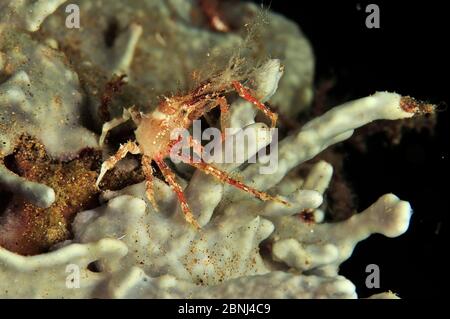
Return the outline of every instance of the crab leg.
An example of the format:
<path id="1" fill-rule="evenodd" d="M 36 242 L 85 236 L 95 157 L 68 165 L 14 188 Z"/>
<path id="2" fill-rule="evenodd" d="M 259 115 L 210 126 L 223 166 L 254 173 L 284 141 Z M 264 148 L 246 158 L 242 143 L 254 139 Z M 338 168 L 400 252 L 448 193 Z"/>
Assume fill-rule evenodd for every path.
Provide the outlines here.
<path id="1" fill-rule="evenodd" d="M 152 161 L 150 157 L 144 155 L 142 158 L 142 167 L 146 180 L 146 195 L 148 199 L 152 205 L 155 210 L 158 211 L 158 208 L 157 203 L 154 197 L 153 180 L 153 169 L 151 165 L 151 161 Z"/>
<path id="2" fill-rule="evenodd" d="M 278 118 L 278 114 L 275 113 L 270 110 L 265 104 L 261 102 L 255 97 L 251 94 L 249 89 L 245 88 L 241 83 L 237 81 L 233 81 L 232 84 L 234 88 L 239 95 L 241 97 L 246 100 L 250 102 L 263 112 L 271 121 L 271 126 L 272 128 L 276 126 L 276 123 Z"/>
<path id="3" fill-rule="evenodd" d="M 277 196 L 273 196 L 264 192 L 258 190 L 247 185 L 240 181 L 230 177 L 228 173 L 217 168 L 212 165 L 207 163 L 202 160 L 199 162 L 195 162 L 190 158 L 183 156 L 181 156 L 184 162 L 206 173 L 206 174 L 210 174 L 218 179 L 223 182 L 231 185 L 237 188 L 249 193 L 263 201 L 275 201 L 285 205 L 290 206 L 288 202 L 281 198 Z M 191 137 L 191 143 L 195 142 Z"/>
<path id="4" fill-rule="evenodd" d="M 225 138 L 225 130 L 230 124 L 230 119 L 229 106 L 225 97 L 219 97 L 217 101 L 220 107 L 221 114 L 220 115 L 220 120 L 222 135 L 222 140 L 226 139 Z"/>
<path id="5" fill-rule="evenodd" d="M 182 189 L 180 185 L 176 182 L 175 175 L 172 171 L 167 165 L 161 157 L 158 157 L 154 159 L 161 171 L 166 181 L 171 187 L 176 194 L 181 205 L 182 210 L 185 216 L 186 221 L 188 222 L 196 228 L 200 230 L 200 226 L 195 219 L 189 206 L 187 202 Z"/>
<path id="6" fill-rule="evenodd" d="M 119 161 L 125 157 L 128 153 L 136 154 L 140 154 L 140 149 L 138 145 L 134 142 L 133 141 L 129 141 L 125 144 L 121 145 L 116 154 L 112 156 L 102 164 L 100 173 L 98 177 L 96 182 L 96 186 L 98 187 L 100 182 L 104 176 L 106 172 L 114 167 L 117 163 Z"/>
<path id="7" fill-rule="evenodd" d="M 102 147 L 104 143 L 106 136 L 109 131 L 122 124 L 126 122 L 132 117 L 134 121 L 135 120 L 139 119 L 140 115 L 136 110 L 135 107 L 132 107 L 128 109 L 124 108 L 123 111 L 122 117 L 112 119 L 112 120 L 104 123 L 102 127 L 102 132 L 100 137 L 99 142 L 100 147 Z"/>
<path id="8" fill-rule="evenodd" d="M 224 32 L 228 32 L 230 31 L 230 27 L 225 23 L 221 16 L 219 12 L 219 4 L 217 0 L 200 0 L 200 5 L 205 14 L 209 20 L 210 25 L 215 31 Z"/>

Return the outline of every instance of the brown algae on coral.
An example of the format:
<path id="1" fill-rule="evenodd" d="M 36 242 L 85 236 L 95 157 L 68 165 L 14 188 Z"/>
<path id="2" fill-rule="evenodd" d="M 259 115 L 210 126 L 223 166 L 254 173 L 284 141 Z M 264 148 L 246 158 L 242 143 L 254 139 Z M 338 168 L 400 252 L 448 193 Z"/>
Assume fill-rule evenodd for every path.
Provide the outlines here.
<path id="1" fill-rule="evenodd" d="M 92 150 L 87 150 L 80 153 L 75 159 L 65 162 L 50 159 L 43 145 L 34 138 L 22 136 L 17 144 L 13 153 L 5 159 L 7 166 L 21 176 L 29 180 L 47 185 L 55 191 L 56 197 L 55 201 L 49 208 L 40 208 L 30 203 L 25 199 L 19 196 L 13 196 L 2 216 L 0 227 L 0 245 L 12 251 L 26 255 L 42 253 L 46 251 L 55 244 L 70 238 L 70 225 L 76 213 L 94 207 L 97 203 L 98 191 L 95 187 L 95 181 L 97 177 L 96 167 L 100 157 L 99 153 Z"/>

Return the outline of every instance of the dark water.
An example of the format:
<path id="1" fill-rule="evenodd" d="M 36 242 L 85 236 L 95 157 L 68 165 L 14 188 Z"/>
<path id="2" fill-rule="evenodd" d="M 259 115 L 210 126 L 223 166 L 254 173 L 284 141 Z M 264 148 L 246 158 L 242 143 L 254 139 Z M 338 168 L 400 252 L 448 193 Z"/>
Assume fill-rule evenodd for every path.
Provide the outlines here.
<path id="1" fill-rule="evenodd" d="M 412 2 L 402 1 L 378 1 L 374 2 L 342 1 L 303 1 L 294 5 L 292 1 L 272 1 L 271 8 L 298 22 L 312 43 L 317 61 L 317 84 L 328 78 L 334 78 L 337 84 L 328 94 L 338 102 L 368 95 L 378 90 L 393 91 L 435 103 L 450 102 L 449 75 L 449 15 L 441 1 Z M 450 135 L 449 114 L 449 110 L 439 113 L 434 137 L 427 133 L 406 133 L 400 146 L 387 146 L 387 139 L 382 135 L 376 135 L 367 140 L 368 150 L 367 155 L 356 152 L 350 147 L 346 147 L 345 171 L 358 196 L 358 208 L 362 209 L 368 206 L 384 193 L 392 192 L 401 198 L 410 202 L 414 210 L 411 226 L 407 233 L 399 238 L 391 239 L 376 235 L 358 245 L 351 259 L 343 264 L 340 272 L 355 283 L 361 296 L 391 289 L 404 298 L 424 298 L 443 297 L 447 282 L 445 256 L 448 251 L 446 240 L 448 234 L 449 194 L 447 185 L 449 181 L 449 139 Z M 365 266 L 372 263 L 380 266 L 381 289 L 367 289 L 364 284 L 366 276 Z M 365 27 L 365 8 L 368 3 L 377 3 L 380 9 L 380 29 L 369 29 Z"/>

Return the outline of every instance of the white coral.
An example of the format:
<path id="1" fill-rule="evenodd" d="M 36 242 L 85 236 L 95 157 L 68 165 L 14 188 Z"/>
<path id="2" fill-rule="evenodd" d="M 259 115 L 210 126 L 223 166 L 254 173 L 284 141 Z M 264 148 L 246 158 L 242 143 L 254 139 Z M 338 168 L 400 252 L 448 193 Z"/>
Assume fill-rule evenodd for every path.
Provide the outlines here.
<path id="1" fill-rule="evenodd" d="M 54 158 L 69 158 L 76 155 L 82 148 L 98 146 L 97 138 L 95 134 L 84 127 L 81 121 L 83 100 L 77 74 L 67 64 L 64 55 L 57 51 L 32 39 L 29 35 L 11 29 L 1 32 L 0 51 L 0 160 L 12 152 L 21 135 L 27 135 L 36 137 L 44 144 L 48 154 Z M 1 163 L 0 174 L 0 186 L 17 194 L 26 197 L 30 202 L 42 207 L 48 207 L 55 201 L 55 192 L 47 186 L 27 181 L 8 170 Z"/>
<path id="2" fill-rule="evenodd" d="M 4 143 L 0 145 L 0 151 L 4 156 L 11 152 L 14 146 L 14 142 L 20 135 L 25 134 L 38 137 L 42 141 L 50 155 L 56 157 L 66 156 L 75 153 L 83 148 L 97 146 L 96 135 L 81 126 L 82 105 L 83 101 L 78 76 L 67 64 L 64 55 L 45 45 L 40 44 L 27 35 L 11 30 L 3 33 L 0 45 L 0 54 L 4 57 L 4 66 L 0 73 L 5 80 L 0 83 L 0 123 L 1 129 L 0 138 Z"/>
<path id="3" fill-rule="evenodd" d="M 105 206 L 78 214 L 74 226 L 77 241 L 88 243 L 108 238 L 122 241 L 129 249 L 127 256 L 98 261 L 101 271 L 112 273 L 103 296 L 128 297 L 200 297 L 253 296 L 247 294 L 249 288 L 261 287 L 261 297 L 355 297 L 354 286 L 336 273 L 338 265 L 349 257 L 356 243 L 375 231 L 390 236 L 398 236 L 406 230 L 410 215 L 410 205 L 391 195 L 386 195 L 366 211 L 338 224 L 305 224 L 290 216 L 305 208 L 318 208 L 322 201 L 321 192 L 325 189 L 330 173 L 327 165 L 320 163 L 305 184 L 316 190 L 295 190 L 286 197 L 293 203 L 289 208 L 277 203 L 258 201 L 238 191 L 223 192 L 223 185 L 211 177 L 197 171 L 186 188 L 187 197 L 203 226 L 202 231 L 198 232 L 185 222 L 175 197 L 166 184 L 157 181 L 157 196 L 160 206 L 160 212 L 156 212 L 144 201 L 144 184 L 134 185 L 113 194 Z M 412 115 L 399 109 L 400 95 L 387 93 L 379 93 L 373 96 L 355 101 L 339 107 L 306 125 L 300 132 L 282 141 L 281 165 L 274 176 L 281 181 L 291 166 L 309 158 L 327 146 L 348 136 L 358 126 L 375 119 L 408 117 Z M 272 253 L 275 260 L 281 261 L 296 269 L 295 274 L 279 273 L 270 260 L 264 259 L 259 250 L 259 243 L 268 237 L 274 243 Z M 269 188 L 277 183 L 259 184 L 264 180 L 270 182 L 267 176 L 253 175 L 255 184 Z M 249 176 L 248 172 L 253 172 L 255 164 L 243 170 L 242 175 Z M 205 288 L 197 287 L 195 283 L 202 283 Z M 61 296 L 67 296 L 66 291 L 60 290 Z M 305 274 L 308 269 L 314 273 Z M 291 152 L 292 148 L 301 152 Z M 299 144 L 306 147 L 300 150 Z"/>
<path id="4" fill-rule="evenodd" d="M 284 261 L 288 265 L 299 270 L 304 271 L 313 269 L 315 273 L 325 274 L 329 276 L 336 275 L 340 264 L 351 256 L 353 249 L 358 242 L 365 239 L 373 233 L 379 233 L 389 237 L 395 237 L 404 233 L 408 228 L 411 212 L 409 203 L 399 200 L 395 195 L 389 194 L 384 196 L 363 212 L 355 215 L 345 221 L 338 223 L 325 223 L 321 224 L 307 223 L 291 216 L 272 218 L 276 229 L 271 238 L 273 242 L 273 255 L 276 260 Z"/>
<path id="5" fill-rule="evenodd" d="M 365 211 L 339 223 L 323 223 L 322 199 L 332 175 L 332 167 L 323 161 L 315 165 L 306 179 L 288 177 L 288 172 L 330 146 L 350 137 L 356 128 L 378 119 L 400 119 L 414 116 L 400 108 L 400 95 L 392 93 L 377 94 L 344 104 L 313 120 L 279 143 L 278 169 L 272 174 L 260 174 L 261 164 L 243 166 L 228 164 L 221 167 L 258 189 L 285 196 L 292 206 L 288 207 L 272 202 L 261 202 L 241 191 L 221 183 L 197 170 L 190 180 L 182 182 L 187 199 L 203 230 L 197 231 L 184 221 L 177 199 L 164 182 L 154 181 L 160 211 L 156 212 L 146 200 L 143 183 L 103 194 L 106 205 L 78 214 L 73 225 L 75 239 L 49 253 L 30 257 L 20 256 L 0 248 L 0 297 L 43 297 L 190 298 L 356 298 L 355 285 L 337 274 L 339 265 L 350 256 L 356 244 L 373 233 L 380 233 L 390 237 L 398 236 L 407 229 L 411 212 L 409 204 L 390 194 L 384 196 Z M 8 32 L 5 24 L 16 19 L 17 25 L 31 31 L 38 29 L 43 19 L 64 1 L 7 1 L 2 4 L 0 55 L 2 124 L 2 138 L 8 143 L 1 149 L 4 156 L 13 149 L 18 134 L 27 133 L 41 138 L 51 155 L 60 156 L 86 146 L 96 146 L 93 135 L 81 126 L 79 109 L 81 98 L 77 75 L 64 62 L 64 57 L 53 49 L 38 43 L 26 34 Z M 95 64 L 112 73 L 132 72 L 142 85 L 173 88 L 174 78 L 187 82 L 186 74 L 150 74 L 148 66 L 133 65 L 132 57 L 139 48 L 142 55 L 163 58 L 169 41 L 179 44 L 172 60 L 184 63 L 178 56 L 195 49 L 201 52 L 204 42 L 212 41 L 218 49 L 242 43 L 242 39 L 235 35 L 219 35 L 195 28 L 186 13 L 189 2 L 177 7 L 178 0 L 168 1 L 165 5 L 149 0 L 134 6 L 155 9 L 169 33 L 161 35 L 142 19 L 143 10 L 111 3 L 107 12 L 120 12 L 118 18 L 125 31 L 119 35 L 113 48 L 95 47 L 99 36 L 80 32 L 88 39 L 81 42 L 81 51 Z M 312 63 L 309 47 L 303 38 L 292 40 L 281 38 L 271 44 L 284 43 L 290 49 L 285 52 L 290 69 L 301 68 L 300 76 L 291 78 L 273 99 L 289 110 L 299 85 L 304 89 L 299 102 L 304 105 L 309 100 Z M 281 73 L 278 61 L 273 60 L 251 75 L 258 97 L 266 101 L 275 93 Z M 44 186 L 27 182 L 1 168 L 0 183 L 28 195 L 36 203 L 47 206 L 52 202 L 49 190 Z M 237 128 L 249 127 L 256 133 L 267 125 L 255 122 L 255 110 L 247 103 L 237 100 L 231 106 L 231 124 Z M 97 9 L 101 2 L 80 1 L 83 12 L 89 12 L 90 23 L 107 27 L 107 19 L 101 18 L 97 21 Z M 81 289 L 69 289 L 67 267 L 73 264 L 80 268 Z M 56 31 L 61 16 L 56 15 L 44 25 L 59 42 L 66 39 Z M 316 223 L 306 223 L 294 215 L 305 209 L 313 210 Z M 292 55 L 300 46 L 307 64 L 304 68 Z M 259 250 L 262 240 L 271 244 L 271 251 L 264 254 Z M 249 158 L 259 150 L 250 144 L 244 155 Z M 96 260 L 100 273 L 92 273 L 87 266 Z M 279 26 L 291 25 L 279 17 L 273 16 Z M 141 35 L 148 45 L 140 47 L 137 41 Z M 271 142 L 271 138 L 265 134 L 262 147 Z M 197 41 L 176 42 L 184 36 Z M 178 13 L 180 19 L 174 24 L 170 18 Z M 235 7 L 254 10 L 252 4 Z M 145 34 L 139 25 L 154 31 Z M 373 297 L 393 297 L 392 293 Z M 171 69 L 177 71 L 183 67 L 175 65 Z M 300 35 L 296 29 L 290 33 Z"/>
<path id="6" fill-rule="evenodd" d="M 62 4 L 68 0 L 3 0 L 0 4 L 0 12 L 2 13 L 0 16 L 0 32 L 4 25 L 10 25 L 8 24 L 16 25 L 32 32 L 37 31 L 47 16 L 51 14 Z"/>
<path id="7" fill-rule="evenodd" d="M 121 267 L 139 266 L 151 276 L 158 276 L 168 273 L 173 275 L 180 279 L 195 283 L 214 284 L 233 278 L 269 272 L 260 258 L 258 244 L 268 237 L 273 230 L 273 224 L 264 219 L 257 217 L 247 223 L 241 224 L 237 221 L 229 220 L 222 222 L 211 223 L 200 232 L 196 231 L 181 218 L 168 212 L 156 212 L 147 208 L 146 202 L 131 196 L 120 196 L 111 200 L 105 207 L 81 213 L 75 224 L 76 239 L 82 242 L 88 242 L 107 237 L 114 238 L 120 238 L 128 247 L 133 247 L 125 259 Z"/>
<path id="8" fill-rule="evenodd" d="M 87 244 L 73 244 L 43 255 L 26 257 L 15 254 L 0 247 L 0 297 L 5 298 L 80 298 L 90 296 L 95 298 L 99 285 L 112 275 L 108 272 L 98 273 L 88 270 L 88 264 L 98 260 L 117 260 L 127 253 L 127 247 L 119 241 L 104 239 L 98 242 Z M 80 282 L 78 287 L 78 280 L 77 275 L 79 275 Z"/>
<path id="9" fill-rule="evenodd" d="M 196 172 L 186 188 L 187 199 L 203 226 L 200 232 L 195 231 L 184 220 L 173 195 L 165 184 L 158 183 L 158 198 L 164 203 L 160 212 L 155 212 L 143 200 L 144 188 L 143 184 L 133 186 L 116 193 L 106 206 L 79 214 L 74 225 L 77 241 L 90 242 L 106 237 L 119 238 L 130 247 L 130 252 L 122 261 L 120 269 L 141 268 L 152 278 L 168 274 L 182 280 L 215 287 L 218 283 L 223 282 L 223 287 L 230 285 L 239 291 L 230 280 L 246 277 L 249 284 L 260 284 L 258 275 L 271 276 L 276 268 L 271 260 L 264 259 L 258 248 L 260 242 L 266 238 L 273 243 L 272 258 L 293 268 L 302 279 L 305 271 L 328 280 L 338 280 L 337 273 L 339 265 L 350 256 L 356 244 L 373 233 L 381 233 L 390 237 L 401 235 L 407 229 L 411 212 L 410 206 L 393 195 L 385 195 L 365 211 L 341 223 L 305 223 L 293 215 L 306 208 L 317 209 L 322 202 L 321 193 L 326 189 L 332 171 L 328 165 L 321 162 L 312 170 L 311 174 L 302 185 L 315 190 L 295 189 L 287 196 L 293 206 L 287 207 L 275 202 L 261 202 L 238 190 L 230 190 L 224 193 L 221 183 L 200 172 Z M 392 93 L 378 93 L 373 96 L 351 102 L 336 108 L 307 124 L 297 133 L 281 142 L 278 172 L 272 175 L 261 175 L 254 173 L 258 165 L 251 165 L 239 174 L 263 190 L 277 185 L 291 168 L 312 157 L 329 145 L 349 137 L 355 128 L 376 119 L 392 119 L 413 116 L 400 108 L 400 96 Z M 319 287 L 309 286 L 307 291 L 299 284 L 296 294 L 319 294 Z M 162 296 L 151 279 L 146 279 L 152 293 Z M 337 292 L 330 288 L 327 297 L 332 297 Z M 177 296 L 166 291 L 162 295 Z M 347 291 L 344 295 L 351 296 L 355 293 Z M 195 291 L 194 296 L 206 296 Z M 143 285 L 138 279 L 136 285 Z M 208 291 L 216 288 L 203 288 Z M 109 267 L 106 263 L 101 267 Z"/>
<path id="10" fill-rule="evenodd" d="M 256 5 L 248 2 L 225 4 L 223 10 L 232 24 L 238 28 L 235 32 L 223 33 L 214 32 L 206 25 L 199 25 L 198 18 L 204 16 L 197 1 L 187 0 L 162 1 L 158 0 L 124 1 L 110 1 L 106 6 L 104 1 L 77 0 L 70 2 L 79 6 L 82 19 L 82 28 L 70 30 L 64 27 L 66 12 L 61 8 L 48 18 L 42 26 L 44 34 L 51 37 L 63 46 L 70 47 L 76 43 L 74 50 L 80 54 L 74 56 L 74 60 L 80 58 L 79 64 L 92 66 L 89 70 L 94 72 L 87 74 L 90 79 L 99 74 L 109 79 L 113 73 L 127 73 L 128 84 L 124 91 L 137 92 L 128 103 L 145 106 L 151 101 L 155 105 L 158 96 L 178 91 L 191 89 L 194 83 L 210 75 L 212 71 L 220 71 L 225 61 L 229 59 L 229 54 L 239 48 L 243 55 L 249 48 L 251 58 L 273 56 L 281 59 L 286 67 L 286 74 L 281 81 L 279 89 L 270 101 L 286 114 L 296 115 L 310 104 L 312 97 L 312 86 L 314 71 L 314 60 L 310 43 L 296 25 L 281 15 L 267 11 L 267 23 L 260 25 L 257 29 L 257 34 L 251 42 L 246 43 L 247 26 L 253 24 L 252 17 L 257 17 L 260 13 L 260 8 Z M 87 88 L 93 118 L 97 118 L 99 91 L 104 88 L 95 89 Z M 124 105 L 112 103 L 110 107 L 112 116 L 120 115 Z M 105 41 L 105 34 L 112 30 L 117 32 L 111 32 L 109 41 Z"/>
<path id="11" fill-rule="evenodd" d="M 231 280 L 221 284 L 204 287 L 196 285 L 190 282 L 180 280 L 173 276 L 167 275 L 155 278 L 148 277 L 139 267 L 134 267 L 115 277 L 109 283 L 107 290 L 111 297 L 118 298 L 195 298 L 213 299 L 215 298 L 230 299 L 261 298 L 273 299 L 290 298 L 306 299 L 313 298 L 356 298 L 355 287 L 350 281 L 341 276 L 331 277 L 305 276 L 293 274 L 285 272 L 275 271 L 262 275 L 243 277 Z M 381 298 L 384 296 L 376 296 Z"/>

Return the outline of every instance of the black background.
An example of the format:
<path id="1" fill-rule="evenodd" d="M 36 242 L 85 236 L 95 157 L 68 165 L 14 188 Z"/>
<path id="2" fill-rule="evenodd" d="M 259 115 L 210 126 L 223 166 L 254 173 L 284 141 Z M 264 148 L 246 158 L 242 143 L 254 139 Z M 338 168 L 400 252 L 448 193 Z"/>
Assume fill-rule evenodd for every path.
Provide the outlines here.
<path id="1" fill-rule="evenodd" d="M 275 1 L 270 2 L 270 8 L 297 22 L 312 44 L 316 59 L 316 83 L 331 76 L 337 80 L 330 94 L 343 98 L 356 98 L 372 94 L 376 91 L 393 91 L 442 105 L 449 104 L 449 32 L 450 10 L 446 10 L 444 1 L 375 1 L 371 2 L 355 1 Z M 448 231 L 449 195 L 446 185 L 449 181 L 449 109 L 439 113 L 437 126 L 433 136 L 427 133 L 406 133 L 400 146 L 386 147 L 386 142 L 382 136 L 371 138 L 367 155 L 348 152 L 345 161 L 345 169 L 358 197 L 358 208 L 363 210 L 383 194 L 391 192 L 410 202 L 414 210 L 410 228 L 406 234 L 398 238 L 389 239 L 379 235 L 374 235 L 357 246 L 352 257 L 342 265 L 340 272 L 356 284 L 359 295 L 363 297 L 382 291 L 391 290 L 403 298 L 427 298 L 444 297 L 448 281 L 446 257 L 448 251 L 446 239 Z M 366 276 L 365 266 L 372 263 L 379 265 L 381 273 L 381 289 L 367 289 L 364 284 Z M 365 25 L 366 14 L 365 9 L 370 2 L 380 6 L 381 29 L 368 29 Z"/>

